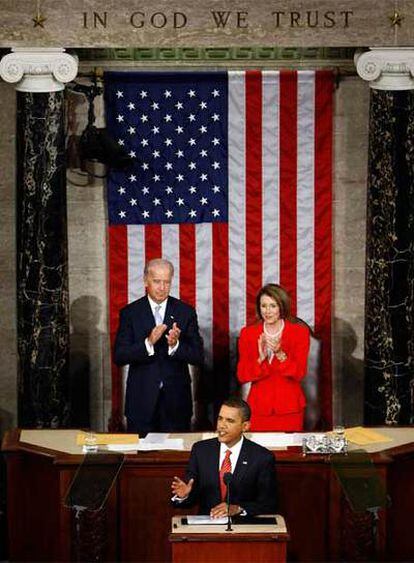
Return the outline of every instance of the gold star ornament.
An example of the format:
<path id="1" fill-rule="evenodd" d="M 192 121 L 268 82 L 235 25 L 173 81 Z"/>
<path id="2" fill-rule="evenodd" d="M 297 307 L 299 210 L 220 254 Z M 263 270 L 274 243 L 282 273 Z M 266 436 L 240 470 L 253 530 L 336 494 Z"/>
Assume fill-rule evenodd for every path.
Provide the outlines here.
<path id="1" fill-rule="evenodd" d="M 395 25 L 401 26 L 403 19 L 404 21 L 404 16 L 403 16 L 396 10 L 395 9 L 393 14 L 389 16 L 389 20 L 390 20 L 392 26 L 397 26 Z"/>
<path id="2" fill-rule="evenodd" d="M 44 28 L 44 22 L 45 22 L 47 18 L 45 18 L 42 14 L 38 13 L 32 20 L 34 22 L 34 26 L 35 28 L 39 26 L 40 27 Z"/>

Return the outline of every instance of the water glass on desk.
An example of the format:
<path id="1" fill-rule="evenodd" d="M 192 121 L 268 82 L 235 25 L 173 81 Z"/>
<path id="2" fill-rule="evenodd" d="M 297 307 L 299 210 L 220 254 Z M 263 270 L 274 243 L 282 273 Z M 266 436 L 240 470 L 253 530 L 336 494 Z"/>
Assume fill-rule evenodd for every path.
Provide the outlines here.
<path id="1" fill-rule="evenodd" d="M 97 437 L 96 433 L 92 432 L 87 432 L 85 435 L 85 440 L 84 449 L 85 453 L 94 453 L 98 451 Z"/>
<path id="2" fill-rule="evenodd" d="M 332 442 L 332 446 L 336 452 L 342 452 L 346 453 L 347 449 L 347 443 L 345 435 L 345 427 L 342 425 L 336 425 L 333 427 Z"/>

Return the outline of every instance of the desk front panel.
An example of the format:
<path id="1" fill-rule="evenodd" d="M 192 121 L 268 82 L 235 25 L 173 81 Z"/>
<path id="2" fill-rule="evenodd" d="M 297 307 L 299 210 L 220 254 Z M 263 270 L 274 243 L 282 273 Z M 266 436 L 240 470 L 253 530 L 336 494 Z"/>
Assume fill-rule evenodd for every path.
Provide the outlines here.
<path id="1" fill-rule="evenodd" d="M 291 539 L 288 545 L 288 561 L 362 560 L 371 549 L 370 521 L 366 514 L 356 514 L 350 510 L 327 456 L 311 456 L 304 458 L 298 449 L 276 452 L 279 499 L 279 512 L 285 516 Z M 10 437 L 2 443 L 7 465 L 8 489 L 8 518 L 10 557 L 12 561 L 55 560 L 65 561 L 74 559 L 74 520 L 69 509 L 63 507 L 63 500 L 72 477 L 83 457 L 20 444 L 16 430 L 14 442 Z M 168 540 L 172 515 L 189 513 L 189 509 L 175 509 L 170 503 L 170 484 L 174 475 L 183 476 L 189 456 L 188 452 L 147 452 L 127 456 L 123 467 L 106 505 L 105 514 L 95 520 L 91 518 L 85 528 L 94 542 L 94 530 L 107 537 L 102 547 L 104 560 L 167 562 L 171 560 L 171 548 Z M 378 547 L 381 557 L 387 560 L 412 560 L 414 553 L 414 535 L 411 531 L 414 501 L 414 445 L 410 444 L 401 451 L 397 448 L 373 454 L 373 460 L 391 498 L 391 506 L 380 514 Z"/>

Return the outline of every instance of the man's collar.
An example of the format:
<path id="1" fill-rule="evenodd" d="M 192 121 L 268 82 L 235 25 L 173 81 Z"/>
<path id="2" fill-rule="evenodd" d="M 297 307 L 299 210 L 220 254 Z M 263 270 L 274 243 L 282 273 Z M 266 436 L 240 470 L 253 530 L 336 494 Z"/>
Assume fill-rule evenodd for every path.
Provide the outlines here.
<path id="1" fill-rule="evenodd" d="M 153 309 L 158 306 L 165 307 L 167 303 L 168 299 L 168 296 L 163 302 L 159 303 L 155 302 L 147 293 L 147 297 L 149 301 L 151 308 Z"/>
<path id="2" fill-rule="evenodd" d="M 234 450 L 241 449 L 241 448 L 243 444 L 244 437 L 242 433 L 240 440 L 235 444 L 231 447 L 229 447 L 225 444 L 224 443 L 220 443 L 220 447 L 223 446 L 225 450 L 225 451 L 230 450 L 233 452 Z"/>

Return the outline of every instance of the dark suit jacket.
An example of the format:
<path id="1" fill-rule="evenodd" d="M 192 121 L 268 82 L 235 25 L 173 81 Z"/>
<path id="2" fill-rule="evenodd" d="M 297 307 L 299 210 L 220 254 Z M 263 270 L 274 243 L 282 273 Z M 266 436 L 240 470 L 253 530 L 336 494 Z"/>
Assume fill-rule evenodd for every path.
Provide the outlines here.
<path id="1" fill-rule="evenodd" d="M 173 355 L 168 355 L 168 344 L 164 335 L 154 346 L 154 355 L 149 357 L 145 344 L 145 340 L 156 325 L 147 296 L 145 296 L 121 309 L 119 327 L 115 342 L 114 353 L 115 362 L 119 365 L 129 364 L 129 371 L 127 383 L 125 410 L 129 427 L 146 428 L 152 419 L 162 381 L 165 400 L 169 412 L 176 413 L 176 419 L 181 423 L 177 426 L 181 431 L 183 419 L 190 422 L 192 411 L 191 385 L 188 364 L 203 364 L 203 344 L 199 332 L 196 313 L 191 306 L 173 297 L 168 298 L 164 320 L 169 330 L 175 321 L 181 330 L 179 347 Z"/>
<path id="2" fill-rule="evenodd" d="M 275 460 L 274 455 L 267 449 L 245 438 L 243 443 L 230 486 L 230 504 L 240 505 L 250 515 L 275 513 L 277 508 Z M 218 505 L 221 501 L 219 479 L 219 462 L 220 444 L 217 438 L 196 442 L 192 449 L 186 476 L 186 483 L 189 479 L 194 478 L 193 489 L 189 497 L 184 503 L 191 505 L 199 502 L 199 514 L 209 514 L 212 507 Z"/>

